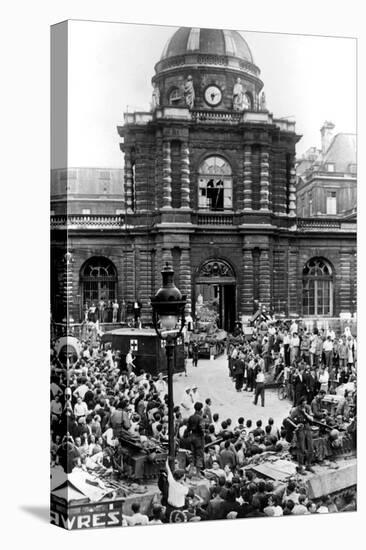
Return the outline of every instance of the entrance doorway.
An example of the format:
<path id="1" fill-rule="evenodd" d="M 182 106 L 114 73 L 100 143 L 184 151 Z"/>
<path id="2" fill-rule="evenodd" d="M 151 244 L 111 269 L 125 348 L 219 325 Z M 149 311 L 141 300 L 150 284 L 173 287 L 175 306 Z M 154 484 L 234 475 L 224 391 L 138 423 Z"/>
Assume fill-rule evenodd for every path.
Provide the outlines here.
<path id="1" fill-rule="evenodd" d="M 204 263 L 198 271 L 196 279 L 195 292 L 195 315 L 202 318 L 204 316 L 208 319 L 216 319 L 218 327 L 229 332 L 233 331 L 236 318 L 236 279 L 232 267 L 226 262 L 222 260 L 211 260 Z"/>

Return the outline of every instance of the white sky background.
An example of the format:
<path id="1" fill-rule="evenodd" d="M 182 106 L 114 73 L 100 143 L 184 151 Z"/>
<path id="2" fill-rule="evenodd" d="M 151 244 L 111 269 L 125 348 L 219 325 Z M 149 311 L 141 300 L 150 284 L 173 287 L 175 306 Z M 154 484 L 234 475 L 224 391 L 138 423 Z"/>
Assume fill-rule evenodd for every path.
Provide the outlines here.
<path id="1" fill-rule="evenodd" d="M 123 167 L 123 156 L 119 149 L 120 140 L 115 127 L 123 121 L 123 112 L 136 108 L 148 110 L 152 92 L 151 79 L 154 73 L 154 65 L 160 58 L 163 48 L 177 27 L 151 26 L 85 21 L 71 21 L 69 29 L 69 145 L 68 159 L 69 166 Z M 276 118 L 294 115 L 297 133 L 304 135 L 297 146 L 297 155 L 301 154 L 312 145 L 320 146 L 320 128 L 325 119 L 336 123 L 336 132 L 356 133 L 356 40 L 348 38 L 337 38 L 250 32 L 242 31 L 253 54 L 255 64 L 260 68 L 268 107 Z"/>

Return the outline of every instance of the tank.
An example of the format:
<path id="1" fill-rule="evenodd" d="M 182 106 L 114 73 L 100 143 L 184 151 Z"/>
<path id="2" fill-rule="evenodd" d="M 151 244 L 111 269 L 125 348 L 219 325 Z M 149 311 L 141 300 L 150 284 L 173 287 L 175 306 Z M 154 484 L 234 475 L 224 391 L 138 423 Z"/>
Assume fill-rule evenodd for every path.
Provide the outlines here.
<path id="1" fill-rule="evenodd" d="M 191 356 L 194 345 L 198 345 L 198 353 L 199 357 L 209 358 L 214 357 L 215 358 L 223 353 L 226 348 L 227 333 L 225 330 L 217 328 L 216 316 L 209 310 L 206 311 L 202 308 L 200 312 L 200 316 L 193 331 L 190 336 L 190 340 L 189 351 Z"/>

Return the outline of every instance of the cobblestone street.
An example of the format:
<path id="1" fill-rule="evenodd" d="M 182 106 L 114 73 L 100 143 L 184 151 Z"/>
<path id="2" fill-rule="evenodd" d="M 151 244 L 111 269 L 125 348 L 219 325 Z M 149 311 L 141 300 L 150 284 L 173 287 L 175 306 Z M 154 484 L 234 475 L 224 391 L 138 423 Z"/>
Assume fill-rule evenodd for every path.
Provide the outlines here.
<path id="1" fill-rule="evenodd" d="M 211 411 L 219 413 L 221 421 L 231 417 L 234 425 L 238 417 L 242 416 L 246 419 L 252 419 L 253 423 L 260 418 L 265 426 L 269 417 L 273 417 L 277 425 L 280 426 L 284 417 L 288 414 L 292 404 L 288 400 L 280 401 L 277 396 L 277 389 L 267 389 L 265 393 L 265 407 L 260 407 L 260 399 L 257 406 L 253 404 L 253 393 L 243 391 L 237 392 L 233 381 L 229 376 L 226 355 L 221 355 L 214 360 L 204 359 L 199 359 L 197 368 L 193 367 L 191 358 L 187 363 L 187 376 L 180 374 L 174 376 L 174 403 L 179 405 L 186 386 L 197 385 L 200 398 L 202 402 L 209 396 L 212 401 Z"/>

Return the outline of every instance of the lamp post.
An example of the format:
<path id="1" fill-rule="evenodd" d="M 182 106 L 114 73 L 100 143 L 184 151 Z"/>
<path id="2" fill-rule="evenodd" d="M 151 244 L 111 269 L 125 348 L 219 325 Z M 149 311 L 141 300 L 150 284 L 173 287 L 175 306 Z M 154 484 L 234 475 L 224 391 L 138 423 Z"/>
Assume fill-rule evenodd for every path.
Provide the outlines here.
<path id="1" fill-rule="evenodd" d="M 186 296 L 181 293 L 174 283 L 174 271 L 167 262 L 162 271 L 162 286 L 151 300 L 154 328 L 159 338 L 166 342 L 167 367 L 168 375 L 168 424 L 169 446 L 169 461 L 170 469 L 174 472 L 175 462 L 175 442 L 173 409 L 174 405 L 173 396 L 173 375 L 175 363 L 175 348 L 177 339 L 181 335 L 185 321 L 184 310 L 186 303 Z"/>

